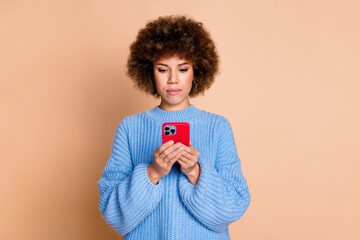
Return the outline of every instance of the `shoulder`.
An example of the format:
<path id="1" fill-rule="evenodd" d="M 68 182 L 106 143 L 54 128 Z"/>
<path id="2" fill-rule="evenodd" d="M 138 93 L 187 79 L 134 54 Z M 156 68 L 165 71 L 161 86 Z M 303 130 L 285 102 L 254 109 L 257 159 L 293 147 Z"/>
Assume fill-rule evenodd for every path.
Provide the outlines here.
<path id="1" fill-rule="evenodd" d="M 141 113 L 134 114 L 127 116 L 120 121 L 124 121 L 125 123 L 130 122 L 137 121 L 139 120 L 144 116 L 145 112 L 141 112 Z"/>
<path id="2" fill-rule="evenodd" d="M 211 132 L 211 135 L 215 138 L 217 138 L 233 134 L 233 131 L 230 123 L 228 119 L 224 116 L 220 114 L 206 111 L 203 110 L 202 109 L 203 113 L 200 118 L 197 119 L 195 124 L 202 126 L 206 129 Z"/>
<path id="3" fill-rule="evenodd" d="M 231 126 L 230 125 L 230 123 L 228 119 L 224 116 L 216 113 L 212 113 L 207 111 L 202 110 L 203 112 L 202 117 L 209 121 L 213 122 L 214 124 L 220 128 L 225 127 Z"/>
<path id="4" fill-rule="evenodd" d="M 117 129 L 124 129 L 126 130 L 130 128 L 128 127 L 134 126 L 140 123 L 141 121 L 144 117 L 146 112 L 142 112 L 140 113 L 129 115 L 123 118 L 118 121 L 118 125 Z"/>

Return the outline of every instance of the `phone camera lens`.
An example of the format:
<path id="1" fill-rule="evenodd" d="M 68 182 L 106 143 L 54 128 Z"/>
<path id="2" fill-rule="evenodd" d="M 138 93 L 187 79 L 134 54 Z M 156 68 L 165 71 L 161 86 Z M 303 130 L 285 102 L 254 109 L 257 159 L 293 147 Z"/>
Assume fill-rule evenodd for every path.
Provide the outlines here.
<path id="1" fill-rule="evenodd" d="M 171 129 L 169 127 L 165 127 L 166 132 L 167 131 Z"/>
<path id="2" fill-rule="evenodd" d="M 174 134 L 175 133 L 175 129 L 171 129 L 171 133 Z"/>
<path id="3" fill-rule="evenodd" d="M 169 135 L 169 132 L 165 132 L 165 135 Z"/>

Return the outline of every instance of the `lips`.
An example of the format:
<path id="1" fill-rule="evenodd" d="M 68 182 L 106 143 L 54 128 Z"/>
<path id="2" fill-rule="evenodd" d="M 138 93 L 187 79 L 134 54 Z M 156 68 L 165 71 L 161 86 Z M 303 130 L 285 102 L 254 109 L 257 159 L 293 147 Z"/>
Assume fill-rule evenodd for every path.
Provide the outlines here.
<path id="1" fill-rule="evenodd" d="M 170 95 L 177 95 L 180 91 L 181 93 L 181 89 L 169 89 L 165 91 Z"/>

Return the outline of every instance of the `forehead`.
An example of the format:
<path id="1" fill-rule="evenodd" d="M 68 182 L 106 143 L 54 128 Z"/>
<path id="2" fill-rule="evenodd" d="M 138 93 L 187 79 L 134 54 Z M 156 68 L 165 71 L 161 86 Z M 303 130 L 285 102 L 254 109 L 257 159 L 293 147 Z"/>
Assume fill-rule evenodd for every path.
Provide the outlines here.
<path id="1" fill-rule="evenodd" d="M 184 57 L 182 57 L 176 54 L 172 55 L 164 55 L 160 57 L 156 62 L 155 60 L 155 64 L 160 63 L 164 63 L 168 65 L 171 64 L 176 64 L 187 63 L 191 64 L 191 61 Z"/>

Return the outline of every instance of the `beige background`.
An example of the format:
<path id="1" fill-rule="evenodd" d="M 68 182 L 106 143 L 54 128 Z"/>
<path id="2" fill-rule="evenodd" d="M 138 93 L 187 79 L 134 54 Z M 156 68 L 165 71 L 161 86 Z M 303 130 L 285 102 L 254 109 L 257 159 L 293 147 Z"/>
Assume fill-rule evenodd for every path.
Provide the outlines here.
<path id="1" fill-rule="evenodd" d="M 226 116 L 232 124 L 244 174 L 248 181 L 252 199 L 249 209 L 241 219 L 230 226 L 231 239 L 261 240 L 346 239 L 359 239 L 360 166 L 360 96 L 360 28 L 359 1 L 330 0 L 196 1 L 191 0 L 173 1 L 75 1 L 71 0 L 55 1 L 4 1 L 0 1 L 0 159 L 0 239 L 17 239 L 87 240 L 120 238 L 102 218 L 98 209 L 97 182 L 109 156 L 117 124 L 125 116 L 147 110 L 155 106 L 159 102 L 133 89 L 131 81 L 126 77 L 125 68 L 129 45 L 134 39 L 138 30 L 150 19 L 169 14 L 186 14 L 202 21 L 212 34 L 218 46 L 221 59 L 221 72 L 212 88 L 203 96 L 191 101 L 199 108 Z"/>

